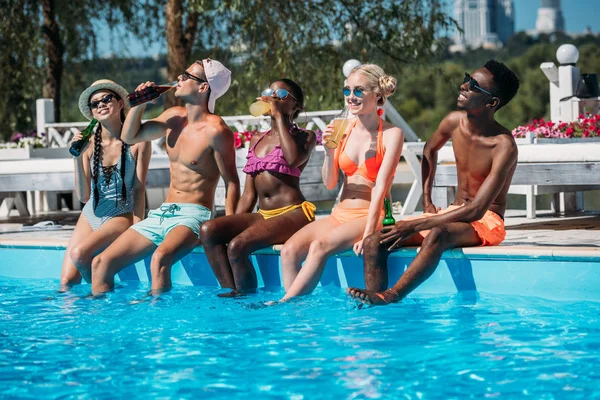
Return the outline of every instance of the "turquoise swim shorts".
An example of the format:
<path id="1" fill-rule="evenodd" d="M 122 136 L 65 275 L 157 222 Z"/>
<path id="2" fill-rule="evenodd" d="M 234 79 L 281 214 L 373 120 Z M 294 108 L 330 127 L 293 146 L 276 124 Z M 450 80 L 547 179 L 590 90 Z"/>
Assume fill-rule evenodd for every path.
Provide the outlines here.
<path id="1" fill-rule="evenodd" d="M 199 239 L 200 229 L 202 223 L 212 218 L 213 214 L 211 210 L 201 205 L 190 203 L 164 203 L 157 209 L 150 211 L 147 218 L 131 227 L 133 229 L 147 238 L 158 246 L 169 232 L 176 227 L 181 226 L 185 226 L 192 230 Z"/>

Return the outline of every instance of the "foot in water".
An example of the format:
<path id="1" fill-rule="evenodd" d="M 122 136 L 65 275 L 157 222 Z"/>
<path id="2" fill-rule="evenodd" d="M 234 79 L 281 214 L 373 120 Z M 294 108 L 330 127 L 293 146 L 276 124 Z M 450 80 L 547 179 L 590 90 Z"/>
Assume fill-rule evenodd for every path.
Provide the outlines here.
<path id="1" fill-rule="evenodd" d="M 383 292 L 377 292 L 369 290 L 356 288 L 347 288 L 347 294 L 352 297 L 352 298 L 365 304 L 374 305 L 379 305 L 377 306 L 386 305 L 399 301 L 399 297 L 397 293 L 392 289 L 388 289 Z"/>
<path id="2" fill-rule="evenodd" d="M 232 291 L 225 293 L 221 293 L 217 294 L 218 297 L 223 298 L 229 298 L 240 297 L 244 295 L 244 294 L 236 290 L 232 290 Z"/>

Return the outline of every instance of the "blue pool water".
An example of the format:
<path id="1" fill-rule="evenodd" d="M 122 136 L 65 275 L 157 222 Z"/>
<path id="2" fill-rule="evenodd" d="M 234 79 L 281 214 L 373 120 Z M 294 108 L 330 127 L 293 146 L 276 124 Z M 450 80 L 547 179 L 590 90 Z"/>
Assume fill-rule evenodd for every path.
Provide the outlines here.
<path id="1" fill-rule="evenodd" d="M 263 301 L 278 298 L 282 293 L 263 291 L 256 295 L 237 300 L 217 298 L 215 288 L 180 286 L 154 301 L 130 304 L 144 295 L 148 283 L 126 282 L 104 300 L 83 299 L 90 287 L 84 284 L 68 294 L 56 294 L 57 280 L 0 279 L 0 398 L 155 398 L 334 399 L 403 398 L 412 399 L 487 398 L 584 399 L 599 397 L 600 333 L 600 302 L 558 302 L 538 298 L 467 292 L 433 296 L 417 295 L 390 307 L 358 310 L 339 288 L 325 287 L 295 303 L 263 308 L 255 306 Z"/>

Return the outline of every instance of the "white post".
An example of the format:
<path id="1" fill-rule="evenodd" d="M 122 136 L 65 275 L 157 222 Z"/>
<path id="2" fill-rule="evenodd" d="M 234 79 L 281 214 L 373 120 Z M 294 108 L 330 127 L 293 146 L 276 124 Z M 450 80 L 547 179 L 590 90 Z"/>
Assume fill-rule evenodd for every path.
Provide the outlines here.
<path id="1" fill-rule="evenodd" d="M 39 133 L 44 132 L 46 135 L 45 144 L 48 148 L 50 145 L 48 134 L 45 127 L 47 123 L 54 123 L 54 106 L 53 99 L 46 99 L 42 98 L 36 100 L 36 118 L 37 132 Z"/>
<path id="2" fill-rule="evenodd" d="M 549 81 L 550 97 L 550 118 L 552 121 L 556 121 L 560 120 L 560 104 L 559 75 L 558 70 L 553 62 L 545 62 L 540 65 L 540 69 L 543 71 Z"/>
<path id="3" fill-rule="evenodd" d="M 573 106 L 573 98 L 576 92 L 580 77 L 580 69 L 575 65 L 579 57 L 578 48 L 571 44 L 564 44 L 559 47 L 556 54 L 557 59 L 561 65 L 557 68 L 553 62 L 545 62 L 540 65 L 540 69 L 543 71 L 550 83 L 550 117 L 552 121 L 557 122 L 561 121 L 566 122 L 577 121 L 579 113 L 574 111 L 576 107 Z"/>
<path id="4" fill-rule="evenodd" d="M 556 54 L 557 59 L 561 65 L 558 69 L 560 108 L 560 121 L 569 122 L 578 120 L 578 113 L 573 113 L 572 99 L 575 95 L 580 77 L 580 69 L 575 65 L 579 57 L 579 51 L 573 44 L 564 44 L 559 47 Z"/>

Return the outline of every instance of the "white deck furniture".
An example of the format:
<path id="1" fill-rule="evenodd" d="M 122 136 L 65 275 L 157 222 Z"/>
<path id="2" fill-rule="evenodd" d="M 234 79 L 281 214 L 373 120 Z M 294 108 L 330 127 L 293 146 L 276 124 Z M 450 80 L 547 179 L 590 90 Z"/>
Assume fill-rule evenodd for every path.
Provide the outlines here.
<path id="1" fill-rule="evenodd" d="M 8 192 L 12 193 L 0 205 L 0 217 L 6 217 L 13 208 L 17 208 L 20 215 L 34 214 L 40 211 L 48 211 L 48 205 L 44 195 L 46 191 L 57 192 L 74 190 L 74 161 L 70 159 L 35 159 L 12 161 L 0 161 L 0 192 Z M 317 149 L 313 154 L 302 175 L 300 182 L 302 190 L 307 199 L 315 201 L 334 200 L 338 192 L 339 186 L 330 191 L 322 184 L 321 171 L 324 155 L 322 149 Z M 167 156 L 154 154 L 151 159 L 146 185 L 147 189 L 158 188 L 168 188 L 170 183 L 169 162 Z M 245 162 L 245 152 L 238 150 L 237 159 L 238 173 L 242 190 L 245 180 L 245 175 L 242 171 Z M 219 207 L 224 206 L 225 194 L 224 182 L 220 179 L 215 197 L 215 206 Z M 23 196 L 22 192 L 27 192 L 27 202 Z"/>
<path id="2" fill-rule="evenodd" d="M 539 194 L 552 193 L 556 195 L 553 200 L 555 211 L 566 211 L 579 210 L 583 208 L 582 191 L 600 189 L 600 142 L 590 141 L 591 142 L 519 144 L 519 154 L 518 163 L 509 193 L 522 194 L 527 194 L 527 218 L 535 218 L 535 196 Z M 444 148 L 439 152 L 436 177 L 434 183 L 433 198 L 435 206 L 446 207 L 454 199 L 454 189 L 457 183 L 455 161 L 451 148 Z"/>

